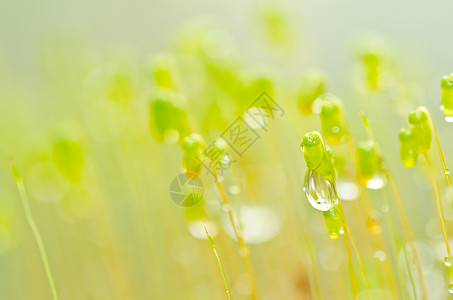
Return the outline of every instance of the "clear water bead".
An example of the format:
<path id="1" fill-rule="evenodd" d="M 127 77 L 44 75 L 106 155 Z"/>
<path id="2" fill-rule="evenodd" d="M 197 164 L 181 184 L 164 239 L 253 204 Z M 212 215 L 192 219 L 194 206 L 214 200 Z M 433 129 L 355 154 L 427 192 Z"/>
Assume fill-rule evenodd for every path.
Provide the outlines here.
<path id="1" fill-rule="evenodd" d="M 448 290 L 450 294 L 453 294 L 453 282 L 448 285 Z"/>
<path id="2" fill-rule="evenodd" d="M 452 266 L 452 261 L 450 257 L 448 256 L 447 255 L 444 259 L 444 265 L 448 267 Z"/>
<path id="3" fill-rule="evenodd" d="M 338 203 L 338 198 L 337 193 L 333 184 L 329 181 L 325 179 L 319 174 L 315 171 L 311 170 L 307 170 L 304 182 L 304 191 L 308 200 L 313 207 L 318 210 L 322 211 L 326 211 L 330 209 Z"/>

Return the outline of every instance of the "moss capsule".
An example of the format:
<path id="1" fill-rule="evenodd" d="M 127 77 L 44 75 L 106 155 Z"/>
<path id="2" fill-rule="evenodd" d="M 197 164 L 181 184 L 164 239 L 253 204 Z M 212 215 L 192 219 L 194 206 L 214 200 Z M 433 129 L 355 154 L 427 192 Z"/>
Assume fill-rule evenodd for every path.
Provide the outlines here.
<path id="1" fill-rule="evenodd" d="M 52 155 L 53 159 L 57 165 L 60 172 L 64 176 L 69 180 L 73 182 L 79 182 L 81 178 L 81 175 L 84 164 L 84 160 L 82 148 L 77 141 L 72 140 L 68 138 L 60 138 L 53 144 Z"/>
<path id="2" fill-rule="evenodd" d="M 318 131 L 311 131 L 313 132 L 306 133 L 301 144 L 301 148 L 304 153 L 304 158 L 307 165 L 307 168 L 311 169 L 315 169 L 319 167 L 323 159 L 324 155 L 324 147 L 321 135 Z"/>
<path id="3" fill-rule="evenodd" d="M 165 97 L 159 96 L 161 97 L 155 97 L 151 100 L 150 107 L 150 130 L 157 142 L 175 143 L 182 140 L 185 136 L 189 135 L 190 131 L 186 115 L 184 111 L 180 108 L 175 106 Z"/>
<path id="4" fill-rule="evenodd" d="M 415 165 L 419 155 L 418 149 L 417 136 L 413 125 L 408 125 L 400 130 L 399 134 L 400 148 L 400 158 L 404 166 L 408 168 L 412 168 Z"/>
<path id="5" fill-rule="evenodd" d="M 344 116 L 343 107 L 341 101 L 337 98 L 331 95 L 325 95 L 321 97 L 321 107 L 320 116 L 322 131 L 323 135 L 327 142 L 334 145 L 343 143 L 348 133 L 346 128 L 346 124 Z"/>
<path id="6" fill-rule="evenodd" d="M 418 153 L 421 154 L 426 153 L 429 149 L 431 145 L 432 139 L 432 134 L 429 117 L 429 111 L 424 107 L 422 106 L 417 108 L 413 111 L 409 113 L 408 118 L 409 123 L 413 125 L 415 133 L 417 137 L 418 149 Z"/>
<path id="7" fill-rule="evenodd" d="M 445 76 L 441 79 L 442 103 L 442 110 L 445 116 L 447 121 L 452 120 L 453 122 L 453 73 L 450 74 L 446 76 Z"/>
<path id="8" fill-rule="evenodd" d="M 183 155 L 182 166 L 185 170 L 186 175 L 191 178 L 197 177 L 201 171 L 203 166 L 203 153 L 205 149 L 205 144 L 203 138 L 198 134 L 192 134 L 184 138 L 181 144 L 182 152 L 183 150 Z"/>
<path id="9" fill-rule="evenodd" d="M 363 71 L 364 78 L 364 82 L 370 90 L 377 90 L 383 87 L 382 85 L 384 84 L 382 75 L 390 69 L 389 62 L 389 53 L 388 48 L 385 42 L 377 38 L 372 38 L 363 45 L 361 50 L 359 54 L 359 57 Z"/>
<path id="10" fill-rule="evenodd" d="M 337 206 L 335 206 L 328 210 L 323 212 L 323 214 L 325 222 L 328 232 L 330 238 L 334 240 L 338 238 L 344 232 L 343 223 L 343 219 L 339 210 Z"/>
<path id="11" fill-rule="evenodd" d="M 304 135 L 301 147 L 304 153 L 304 158 L 306 163 L 309 170 L 316 170 L 316 172 L 331 182 L 334 182 L 335 178 L 335 174 L 333 170 L 333 153 L 330 148 L 326 147 L 324 144 L 322 137 L 320 133 L 316 131 L 312 131 Z"/>
<path id="12" fill-rule="evenodd" d="M 373 178 L 376 174 L 380 172 L 380 157 L 377 150 L 376 144 L 372 140 L 368 140 L 362 142 L 358 144 L 357 149 L 357 180 L 362 186 L 366 186 L 367 182 Z"/>
<path id="13" fill-rule="evenodd" d="M 298 105 L 299 109 L 302 113 L 307 115 L 313 113 L 312 106 L 314 102 L 318 97 L 324 93 L 325 89 L 325 76 L 321 71 L 316 69 L 312 69 L 305 74 L 302 78 L 300 88 L 297 95 L 298 101 Z"/>
<path id="14" fill-rule="evenodd" d="M 173 66 L 173 60 L 172 56 L 168 55 L 162 55 L 155 58 L 151 63 L 150 70 L 151 76 L 156 86 L 160 88 L 169 89 L 176 89 L 172 72 Z"/>

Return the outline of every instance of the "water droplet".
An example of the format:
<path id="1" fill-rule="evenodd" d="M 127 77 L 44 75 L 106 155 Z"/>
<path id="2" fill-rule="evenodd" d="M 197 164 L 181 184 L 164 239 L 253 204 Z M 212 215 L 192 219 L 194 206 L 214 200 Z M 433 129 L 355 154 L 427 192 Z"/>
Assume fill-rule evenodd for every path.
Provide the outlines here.
<path id="1" fill-rule="evenodd" d="M 385 252 L 381 250 L 379 250 L 374 253 L 374 258 L 375 258 L 382 262 L 387 258 L 387 256 Z"/>
<path id="2" fill-rule="evenodd" d="M 334 186 L 330 181 L 326 180 L 319 174 L 315 171 L 311 170 L 307 170 L 306 177 L 305 175 L 304 190 L 307 198 L 312 206 L 316 209 L 322 211 L 326 211 L 330 209 L 338 203 L 338 198 L 337 193 Z"/>
<path id="3" fill-rule="evenodd" d="M 340 235 L 339 233 L 335 232 L 329 232 L 329 236 L 332 240 L 336 240 Z"/>
<path id="4" fill-rule="evenodd" d="M 446 169 L 445 172 L 446 175 L 449 175 L 450 174 L 450 170 L 448 169 Z"/>
<path id="5" fill-rule="evenodd" d="M 453 294 L 453 282 L 452 282 L 448 285 L 448 289 L 449 293 Z"/>
<path id="6" fill-rule="evenodd" d="M 372 178 L 366 182 L 366 186 L 368 189 L 377 190 L 378 190 L 384 187 L 386 183 L 385 178 L 383 175 L 378 173 Z"/>
<path id="7" fill-rule="evenodd" d="M 452 261 L 450 257 L 448 256 L 447 255 L 444 259 L 444 262 L 445 266 L 449 267 L 452 266 Z"/>
<path id="8" fill-rule="evenodd" d="M 331 131 L 334 133 L 338 133 L 340 129 L 339 128 L 338 126 L 335 126 L 331 128 Z"/>
<path id="9" fill-rule="evenodd" d="M 234 195 L 236 195 L 240 194 L 241 190 L 240 186 L 236 185 L 233 185 L 229 187 L 229 192 Z"/>
<path id="10" fill-rule="evenodd" d="M 304 147 L 302 146 L 301 145 L 300 149 L 303 153 L 304 151 Z"/>
<path id="11" fill-rule="evenodd" d="M 226 165 L 227 164 L 230 162 L 230 158 L 229 155 L 224 155 L 223 157 L 222 155 L 221 162 Z"/>
<path id="12" fill-rule="evenodd" d="M 385 213 L 389 212 L 389 206 L 387 205 L 382 205 L 381 210 L 381 211 Z"/>

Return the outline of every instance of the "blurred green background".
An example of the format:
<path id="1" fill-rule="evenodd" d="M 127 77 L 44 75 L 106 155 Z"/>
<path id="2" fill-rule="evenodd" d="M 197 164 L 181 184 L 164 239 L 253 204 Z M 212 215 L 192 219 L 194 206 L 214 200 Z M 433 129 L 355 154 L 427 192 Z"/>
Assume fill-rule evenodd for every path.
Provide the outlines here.
<path id="1" fill-rule="evenodd" d="M 178 146 L 156 143 L 149 130 L 149 101 L 156 88 L 152 73 L 154 59 L 165 52 L 175 59 L 179 100 L 187 115 L 192 130 L 201 133 L 208 144 L 216 139 L 268 85 L 240 92 L 232 91 L 228 72 L 245 86 L 263 77 L 271 82 L 273 98 L 287 113 L 271 123 L 268 132 L 260 131 L 262 138 L 242 157 L 232 157 L 238 161 L 225 176 L 225 184 L 235 208 L 241 212 L 261 299 L 314 299 L 313 269 L 318 269 L 323 299 L 351 299 L 347 263 L 342 242 L 328 239 L 322 216 L 308 204 L 302 189 L 306 167 L 299 146 L 306 131 L 320 130 L 318 117 L 299 114 L 297 107 L 297 94 L 302 74 L 310 67 L 321 68 L 326 75 L 327 89 L 343 99 L 352 136 L 358 141 L 367 137 L 356 110 L 363 109 L 368 116 L 383 154 L 399 186 L 417 241 L 430 299 L 449 299 L 446 286 L 450 283 L 442 262 L 445 253 L 431 187 L 421 162 L 414 170 L 406 170 L 399 161 L 398 129 L 406 123 L 407 113 L 418 105 L 425 105 L 431 111 L 448 164 L 453 165 L 452 124 L 445 123 L 440 109 L 440 77 L 453 71 L 451 30 L 453 1 L 289 1 L 271 2 L 249 1 L 44 1 L 13 1 L 2 3 L 0 11 L 0 163 L 0 299 L 51 299 L 51 294 L 37 246 L 26 220 L 7 161 L 14 157 L 30 195 L 31 209 L 41 232 L 60 299 L 226 299 L 218 266 L 201 226 L 187 216 L 187 211 L 171 202 L 168 192 L 170 181 L 181 172 L 181 152 Z M 209 228 L 223 260 L 233 299 L 250 299 L 250 291 L 238 251 L 212 179 L 203 173 L 205 211 L 211 223 Z M 369 38 L 382 40 L 394 73 L 385 89 L 374 93 L 358 89 L 361 45 Z M 365 226 L 358 216 L 355 201 L 345 201 L 344 207 L 371 278 L 371 287 L 377 299 L 391 296 L 376 266 L 376 250 L 368 240 Z M 399 220 L 392 207 L 384 206 L 382 191 L 370 191 L 370 197 L 381 218 L 386 243 L 395 247 L 385 255 L 397 274 L 402 299 L 412 296 L 401 247 L 393 244 L 386 221 L 386 214 L 397 223 L 396 238 L 401 239 Z M 432 155 L 443 197 L 447 225 L 451 230 L 453 214 L 438 160 L 433 150 Z M 73 162 L 61 168 L 55 150 L 57 142 L 70 140 L 77 144 L 82 154 L 64 152 L 64 159 Z M 347 149 L 341 145 L 336 151 L 350 164 Z"/>

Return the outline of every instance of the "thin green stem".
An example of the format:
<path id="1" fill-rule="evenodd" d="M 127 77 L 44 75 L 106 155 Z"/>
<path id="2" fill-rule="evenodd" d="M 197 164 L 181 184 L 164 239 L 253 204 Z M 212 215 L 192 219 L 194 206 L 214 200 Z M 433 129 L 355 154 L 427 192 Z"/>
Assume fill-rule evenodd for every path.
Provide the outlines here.
<path id="1" fill-rule="evenodd" d="M 381 169 L 386 178 L 389 183 L 391 193 L 396 205 L 398 215 L 402 223 L 403 231 L 406 241 L 408 242 L 409 250 L 411 253 L 412 263 L 415 267 L 417 272 L 421 294 L 422 299 L 427 299 L 426 292 L 421 266 L 416 249 L 413 243 L 415 239 L 411 227 L 410 223 L 399 192 L 395 182 L 385 164 L 384 158 L 381 157 L 382 161 L 381 165 Z M 374 139 L 373 131 L 367 118 L 363 111 L 359 111 L 359 115 L 361 116 L 363 124 L 367 132 L 369 139 Z M 411 280 L 412 287 L 414 291 L 414 297 L 416 297 L 415 290 L 415 286 L 412 274 L 409 269 L 409 276 Z M 403 249 L 406 256 L 407 254 L 406 248 Z"/>
<path id="2" fill-rule="evenodd" d="M 395 225 L 390 215 L 390 210 L 384 213 L 386 221 L 388 226 L 391 243 L 391 248 L 394 255 L 398 253 L 397 248 L 398 243 L 396 238 L 396 234 Z M 402 246 L 405 260 L 407 266 L 412 288 L 414 293 L 414 298 L 416 298 L 416 294 L 415 285 L 411 271 L 406 249 Z M 403 279 L 400 268 L 396 267 L 396 272 L 399 278 L 399 285 L 400 297 L 404 289 L 402 285 Z M 383 204 L 388 207 L 390 206 L 387 195 L 384 189 L 381 189 L 382 193 Z M 390 260 L 390 256 L 386 259 Z"/>
<path id="3" fill-rule="evenodd" d="M 58 297 L 53 277 L 51 271 L 50 266 L 45 249 L 39 230 L 34 220 L 30 207 L 27 194 L 25 188 L 23 181 L 13 160 L 9 160 L 10 168 L 12 173 L 20 195 L 24 209 L 27 221 L 32 230 L 39 248 L 40 255 L 44 265 L 46 273 L 54 300 L 58 300 Z"/>
<path id="4" fill-rule="evenodd" d="M 316 299 L 322 300 L 323 296 L 321 290 L 319 280 L 319 275 L 317 271 L 316 264 L 316 260 L 315 253 L 313 250 L 312 244 L 309 238 L 306 234 L 302 234 L 307 247 L 312 266 L 312 279 L 314 287 L 315 287 Z"/>
<path id="5" fill-rule="evenodd" d="M 213 240 L 209 234 L 206 227 L 204 227 L 206 234 L 214 253 L 217 259 L 219 266 L 224 282 L 225 286 L 225 290 L 228 298 L 230 300 L 232 299 L 224 270 L 221 260 Z"/>
<path id="6" fill-rule="evenodd" d="M 433 168 L 430 161 L 428 156 L 427 153 L 423 153 L 425 154 L 423 155 L 425 159 L 427 169 L 433 186 L 435 195 L 438 212 L 441 225 L 442 232 L 445 244 L 448 257 L 451 261 L 452 258 L 446 230 L 445 222 L 443 212 L 441 201 L 439 191 L 433 172 Z"/>
<path id="7" fill-rule="evenodd" d="M 348 224 L 345 217 L 341 203 L 341 201 L 339 198 L 338 202 L 338 206 L 343 220 L 343 224 L 346 230 L 345 233 L 345 239 L 347 239 L 348 234 L 350 237 L 352 246 L 357 257 L 358 262 L 361 270 L 362 276 L 366 285 L 367 290 L 368 288 L 368 282 L 365 270 L 363 266 L 359 252 L 354 240 Z M 331 172 L 335 177 L 335 170 L 329 157 L 327 152 L 326 147 L 323 140 L 323 150 L 328 162 Z M 336 186 L 335 182 L 332 182 L 334 188 L 336 191 Z M 349 251 L 349 243 L 347 246 L 347 250 Z M 353 274 L 353 270 L 351 268 L 350 272 Z M 354 285 L 352 281 L 352 277 L 351 279 L 351 284 Z M 348 255 L 350 254 L 348 251 Z M 354 293 L 354 288 L 353 291 Z"/>
<path id="8" fill-rule="evenodd" d="M 453 192 L 451 183 L 449 175 L 450 172 L 446 165 L 445 161 L 440 144 L 437 135 L 431 116 L 428 111 L 428 113 L 430 126 L 433 134 L 434 139 L 438 152 L 441 163 L 443 170 L 444 175 L 446 179 L 447 184 L 449 191 L 450 197 L 453 204 Z"/>
<path id="9" fill-rule="evenodd" d="M 349 242 L 348 233 L 346 230 L 344 233 L 344 238 L 346 250 L 347 251 L 348 263 L 350 277 L 353 299 L 358 299 L 358 289 L 356 280 L 354 270 L 350 248 Z M 344 216 L 343 217 L 343 223 L 346 228 L 346 222 Z"/>
<path id="10" fill-rule="evenodd" d="M 347 233 L 349 235 L 351 242 L 352 247 L 356 256 L 364 283 L 367 290 L 368 292 L 369 285 L 368 278 L 361 259 L 357 246 L 353 237 L 348 223 L 346 220 L 342 206 L 340 200 L 339 201 L 339 205 L 338 205 L 342 218 L 344 222 L 343 222 L 345 229 L 346 229 L 345 234 Z M 371 298 L 369 294 L 367 295 Z"/>
<path id="11" fill-rule="evenodd" d="M 396 184 L 388 169 L 383 165 L 383 171 L 389 184 L 391 194 L 395 204 L 397 211 L 397 213 L 401 221 L 404 235 L 408 245 L 412 260 L 412 264 L 414 265 L 417 272 L 419 285 L 422 299 L 427 299 L 426 289 L 423 277 L 423 273 L 417 251 L 414 244 L 415 239 L 413 231 L 400 194 Z"/>
<path id="12" fill-rule="evenodd" d="M 217 171 L 211 160 L 207 157 L 209 164 L 210 168 L 212 172 L 216 186 L 220 193 L 222 200 L 224 206 L 227 213 L 234 232 L 239 245 L 240 250 L 240 254 L 243 259 L 245 270 L 251 282 L 252 295 L 252 299 L 257 299 L 257 294 L 256 283 L 254 275 L 253 268 L 250 258 L 249 250 L 247 245 L 244 240 L 240 226 L 240 223 L 236 224 L 234 216 L 233 217 L 232 207 L 222 182 L 219 181 L 219 176 Z"/>

